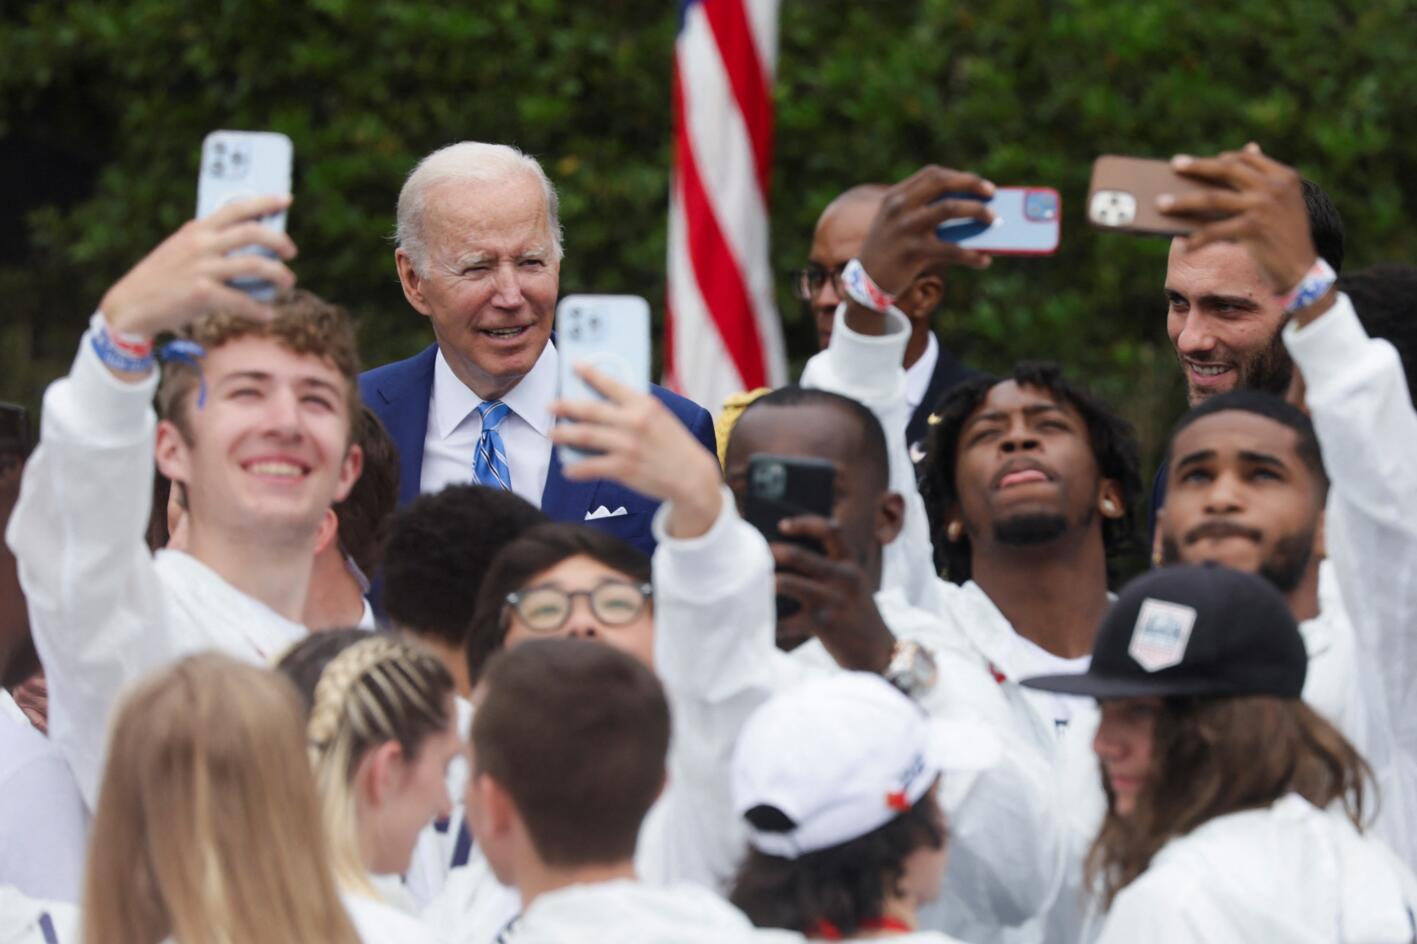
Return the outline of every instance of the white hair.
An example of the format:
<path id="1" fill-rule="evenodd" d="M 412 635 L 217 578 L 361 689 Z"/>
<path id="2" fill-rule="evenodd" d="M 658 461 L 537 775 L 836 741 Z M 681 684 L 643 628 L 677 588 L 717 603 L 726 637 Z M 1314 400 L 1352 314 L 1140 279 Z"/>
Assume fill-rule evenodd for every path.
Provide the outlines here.
<path id="1" fill-rule="evenodd" d="M 426 275 L 428 255 L 423 231 L 428 191 L 435 185 L 449 181 L 492 183 L 502 181 L 517 173 L 531 173 L 542 187 L 554 259 L 562 258 L 562 232 L 559 220 L 559 200 L 555 189 L 536 158 L 508 145 L 466 141 L 446 146 L 424 157 L 409 174 L 402 188 L 397 202 L 395 244 L 404 250 L 420 275 Z"/>

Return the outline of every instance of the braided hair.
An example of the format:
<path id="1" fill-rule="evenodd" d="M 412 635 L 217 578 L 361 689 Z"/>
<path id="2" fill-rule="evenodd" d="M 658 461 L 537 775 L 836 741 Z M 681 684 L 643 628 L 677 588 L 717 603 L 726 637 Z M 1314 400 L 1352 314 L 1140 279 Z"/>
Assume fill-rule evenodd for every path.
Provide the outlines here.
<path id="1" fill-rule="evenodd" d="M 319 790 L 322 815 L 331 844 L 336 875 L 345 888 L 374 895 L 359 848 L 356 806 L 350 784 L 367 751 L 396 740 L 408 760 L 415 758 L 425 738 L 446 728 L 450 718 L 447 704 L 455 684 L 440 659 L 396 635 L 352 629 L 313 634 L 291 648 L 281 659 L 277 667 L 294 681 L 305 703 L 307 747 Z"/>

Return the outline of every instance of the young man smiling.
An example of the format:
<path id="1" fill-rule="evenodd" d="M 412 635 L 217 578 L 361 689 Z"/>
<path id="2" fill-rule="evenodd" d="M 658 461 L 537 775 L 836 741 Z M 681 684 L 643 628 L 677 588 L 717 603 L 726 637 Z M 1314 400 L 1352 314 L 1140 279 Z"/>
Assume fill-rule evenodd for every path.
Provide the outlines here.
<path id="1" fill-rule="evenodd" d="M 351 441 L 351 418 L 358 404 L 356 355 L 351 324 L 341 310 L 322 303 L 272 307 L 229 287 L 234 278 L 258 278 L 288 290 L 295 278 L 283 261 L 295 255 L 294 243 L 257 220 L 288 205 L 289 197 L 262 197 L 235 202 L 203 220 L 187 223 L 109 289 L 82 340 L 71 373 L 45 393 L 42 439 L 28 467 L 7 537 L 18 561 L 37 649 L 49 675 L 51 739 L 62 749 L 90 806 L 94 804 L 106 740 L 107 716 L 123 686 L 194 650 L 216 649 L 253 661 L 270 659 L 299 638 L 319 527 L 331 504 L 346 496 L 361 471 L 361 451 Z M 154 459 L 159 469 L 185 491 L 189 523 L 187 551 L 150 554 L 143 539 L 149 516 Z M 171 330 L 202 346 L 166 370 L 160 390 L 152 351 L 153 337 Z M 151 406 L 155 389 L 165 417 L 159 422 Z M 255 244 L 273 255 L 231 251 Z"/>

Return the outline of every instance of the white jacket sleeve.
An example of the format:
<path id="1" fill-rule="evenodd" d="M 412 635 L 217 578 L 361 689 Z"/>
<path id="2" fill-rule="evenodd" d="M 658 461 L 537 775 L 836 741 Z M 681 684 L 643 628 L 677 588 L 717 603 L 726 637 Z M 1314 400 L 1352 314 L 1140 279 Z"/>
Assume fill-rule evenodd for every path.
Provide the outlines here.
<path id="1" fill-rule="evenodd" d="M 47 677 L 50 701 L 49 734 L 69 764 L 91 809 L 96 799 L 110 714 L 123 685 L 160 663 L 154 656 L 167 651 L 168 621 L 153 560 L 143 540 L 151 506 L 155 419 L 151 403 L 157 376 L 135 384 L 120 382 L 99 362 L 85 334 L 69 377 L 51 384 L 44 396 L 40 443 L 27 464 L 6 538 L 17 559 L 21 584 L 26 595 L 33 637 Z"/>
<path id="2" fill-rule="evenodd" d="M 1353 627 L 1366 730 L 1365 746 L 1381 792 L 1378 830 L 1411 868 L 1417 868 L 1417 687 L 1410 682 L 1417 673 L 1417 421 L 1399 356 L 1389 343 L 1367 337 L 1347 296 L 1341 295 L 1333 308 L 1302 329 L 1293 323 L 1284 330 L 1284 341 L 1305 379 L 1307 403 L 1319 438 L 1331 483 L 1326 528 L 1328 550 Z"/>
<path id="3" fill-rule="evenodd" d="M 728 771 L 739 731 L 757 706 L 800 676 L 800 671 L 775 645 L 774 563 L 762 534 L 738 517 L 732 494 L 724 487 L 721 513 L 706 535 L 690 540 L 671 538 L 665 528 L 668 504 L 658 510 L 654 524 L 655 668 L 667 691 L 673 720 L 668 784 L 659 809 L 647 820 L 638 858 L 642 876 L 660 881 L 693 881 L 719 890 L 727 885 L 745 849 L 746 832 L 732 810 Z"/>
<path id="4" fill-rule="evenodd" d="M 903 497 L 907 505 L 903 532 L 884 551 L 882 589 L 902 588 L 911 604 L 921 605 L 927 587 L 936 577 L 928 521 L 918 489 L 915 470 L 910 458 L 906 434 L 910 413 L 906 398 L 906 380 L 903 358 L 911 327 L 905 315 L 893 309 L 887 313 L 887 333 L 873 337 L 855 332 L 845 324 L 845 305 L 838 307 L 829 347 L 810 359 L 801 378 L 802 386 L 838 393 L 861 402 L 875 414 L 885 433 L 889 464 L 889 488 Z"/>

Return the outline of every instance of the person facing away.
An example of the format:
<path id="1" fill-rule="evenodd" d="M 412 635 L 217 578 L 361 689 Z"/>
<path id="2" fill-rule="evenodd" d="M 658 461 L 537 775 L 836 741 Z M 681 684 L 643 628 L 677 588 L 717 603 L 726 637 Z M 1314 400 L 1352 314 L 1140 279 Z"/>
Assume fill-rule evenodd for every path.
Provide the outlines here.
<path id="1" fill-rule="evenodd" d="M 749 823 L 749 851 L 740 865 L 729 897 L 757 926 L 793 929 L 815 940 L 854 940 L 879 937 L 917 944 L 949 944 L 956 939 L 937 932 L 919 930 L 921 905 L 937 898 L 947 866 L 948 825 L 937 796 L 942 778 L 993 765 L 1000 754 L 996 739 L 966 723 L 933 721 L 917 703 L 877 675 L 850 672 L 810 680 L 779 694 L 757 709 L 744 727 L 732 763 L 734 809 Z"/>
<path id="2" fill-rule="evenodd" d="M 82 941 L 110 944 L 226 944 L 237 941 L 350 944 L 388 941 L 363 921 L 355 906 L 341 903 L 306 752 L 297 699 L 288 682 L 275 673 L 217 653 L 203 653 L 166 666 L 132 689 L 115 712 L 112 741 L 96 809 L 81 913 Z"/>
<path id="3" fill-rule="evenodd" d="M 815 226 L 807 265 L 794 274 L 794 291 L 813 319 L 819 350 L 828 349 L 836 310 L 845 297 L 841 280 L 846 264 L 858 255 L 871 224 L 889 188 L 885 184 L 871 183 L 852 187 L 837 196 L 824 208 Z M 910 414 L 905 433 L 913 462 L 923 458 L 929 416 L 940 399 L 960 383 L 977 374 L 944 346 L 930 324 L 933 314 L 939 309 L 945 289 L 945 267 L 923 270 L 895 300 L 896 307 L 910 320 L 909 339 L 904 349 L 905 399 Z"/>
<path id="4" fill-rule="evenodd" d="M 1026 686 L 1096 697 L 1102 717 L 1094 742 L 1109 808 L 1087 858 L 1087 886 L 1098 893 L 1099 944 L 1274 941 L 1406 944 L 1414 939 L 1417 880 L 1384 843 L 1366 832 L 1374 801 L 1370 769 L 1350 742 L 1301 699 L 1309 658 L 1289 605 L 1274 587 L 1257 575 L 1208 565 L 1161 568 L 1130 582 L 1101 625 L 1088 673 L 1027 678 Z"/>
<path id="5" fill-rule="evenodd" d="M 472 482 L 515 492 L 557 521 L 591 523 L 652 552 L 650 522 L 656 503 L 611 482 L 567 480 L 549 437 L 553 423 L 549 406 L 558 394 L 558 353 L 552 335 L 562 249 L 556 190 L 535 158 L 505 145 L 461 141 L 428 155 L 410 173 L 398 198 L 395 264 L 409 306 L 430 321 L 436 343 L 412 358 L 368 371 L 360 380 L 364 396 L 397 441 L 401 458 L 401 504 L 454 483 Z M 652 392 L 713 452 L 713 419 L 700 406 L 655 385 Z"/>
<path id="6" fill-rule="evenodd" d="M 665 784 L 670 721 L 665 693 L 652 671 L 635 658 L 613 647 L 579 639 L 534 639 L 494 655 L 486 667 L 471 736 L 471 767 L 466 804 L 473 831 L 499 881 L 518 889 L 524 910 L 501 937 L 510 944 L 567 944 L 614 941 L 630 944 L 723 944 L 800 941 L 799 936 L 757 931 L 742 914 L 708 889 L 688 884 L 654 885 L 637 880 L 633 858 L 642 821 Z"/>
<path id="7" fill-rule="evenodd" d="M 46 670 L 50 696 L 50 735 L 72 768 L 88 804 L 96 797 L 109 715 L 123 687 L 187 654 L 211 648 L 254 662 L 265 662 L 307 633 L 300 621 L 307 600 L 317 535 L 331 505 L 347 496 L 361 470 L 362 454 L 350 431 L 359 403 L 354 332 L 345 311 L 307 295 L 285 295 L 272 307 L 228 286 L 229 278 L 260 278 L 288 291 L 295 277 L 283 262 L 296 252 L 289 238 L 255 221 L 290 204 L 288 195 L 239 200 L 175 232 L 108 290 L 82 338 L 71 372 L 45 392 L 41 440 L 25 471 L 21 495 L 5 535 L 18 560 L 36 645 Z M 151 552 L 145 542 L 155 463 L 168 479 L 182 483 L 188 510 L 186 550 Z M 179 331 L 184 346 L 158 377 L 152 338 L 165 331 Z M 227 254 L 250 244 L 272 253 Z M 155 392 L 163 418 L 158 421 L 151 406 Z"/>

